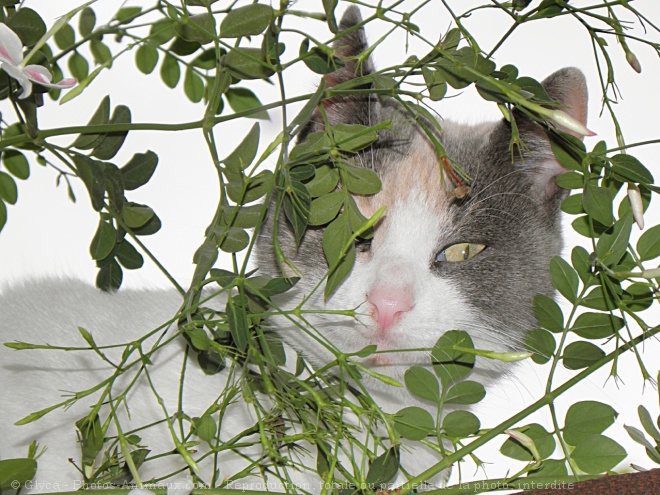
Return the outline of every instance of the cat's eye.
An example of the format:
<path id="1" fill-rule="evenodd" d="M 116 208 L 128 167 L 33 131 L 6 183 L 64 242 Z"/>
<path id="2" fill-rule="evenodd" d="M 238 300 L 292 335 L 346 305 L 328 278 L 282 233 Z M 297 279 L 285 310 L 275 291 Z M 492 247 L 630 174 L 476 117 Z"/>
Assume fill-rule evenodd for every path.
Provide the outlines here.
<path id="1" fill-rule="evenodd" d="M 461 262 L 469 260 L 481 253 L 486 247 L 486 245 L 475 243 L 458 243 L 447 247 L 438 253 L 435 258 L 435 262 Z"/>

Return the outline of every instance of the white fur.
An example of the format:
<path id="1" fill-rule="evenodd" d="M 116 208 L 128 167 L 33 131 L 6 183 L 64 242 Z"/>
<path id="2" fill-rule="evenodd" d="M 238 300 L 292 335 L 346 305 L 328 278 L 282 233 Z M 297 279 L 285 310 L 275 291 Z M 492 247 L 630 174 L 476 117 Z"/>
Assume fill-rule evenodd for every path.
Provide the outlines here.
<path id="1" fill-rule="evenodd" d="M 309 334 L 341 352 L 354 352 L 374 343 L 381 349 L 431 348 L 444 331 L 481 326 L 476 311 L 452 283 L 431 273 L 428 266 L 449 227 L 447 217 L 435 212 L 423 193 L 412 193 L 404 203 L 398 202 L 387 212 L 388 218 L 379 233 L 389 240 L 372 255 L 360 257 L 351 274 L 327 303 L 323 301 L 322 286 L 302 309 L 337 309 L 358 308 L 358 318 L 324 314 L 305 315 L 315 329 L 306 329 L 284 317 L 272 318 L 271 322 L 285 341 L 316 363 L 325 364 L 336 356 Z M 26 426 L 13 426 L 14 422 L 35 411 L 60 401 L 72 392 L 82 392 L 110 376 L 114 370 L 90 351 L 65 352 L 48 350 L 15 351 L 0 346 L 0 386 L 5 396 L 0 405 L 2 443 L 1 458 L 25 456 L 28 444 L 34 439 L 48 449 L 39 460 L 39 471 L 32 492 L 79 489 L 81 476 L 67 459 L 80 457 L 73 423 L 87 414 L 90 406 L 98 400 L 98 394 L 81 400 L 66 410 L 59 409 Z M 91 332 L 98 346 L 135 341 L 159 325 L 171 323 L 179 310 L 182 298 L 174 291 L 122 291 L 114 295 L 105 294 L 74 280 L 30 283 L 4 291 L 0 299 L 0 340 L 83 347 L 88 345 L 77 332 L 78 325 Z M 415 306 L 386 332 L 379 331 L 370 314 L 365 296 L 372 287 L 404 284 L 411 288 Z M 177 410 L 183 348 L 182 339 L 151 356 L 150 376 L 170 416 Z M 228 389 L 227 373 L 207 377 L 195 365 L 187 367 L 182 408 L 189 417 L 200 416 Z M 143 373 L 128 398 L 129 410 L 120 411 L 123 418 L 129 413 L 132 420 L 121 420 L 125 430 L 156 421 L 164 416 Z M 364 384 L 384 411 L 391 414 L 411 404 L 425 406 L 400 389 L 365 376 Z M 405 370 L 413 364 L 428 365 L 428 351 L 388 354 L 385 361 L 364 360 L 366 365 L 401 382 Z M 226 414 L 222 426 L 224 440 L 256 423 L 254 409 L 239 399 Z M 437 452 L 403 445 L 402 464 L 414 475 L 440 460 Z M 175 445 L 163 424 L 152 431 L 138 432 L 154 454 L 171 451 Z M 180 458 L 172 456 L 157 463 L 148 463 L 140 470 L 143 480 L 185 468 Z M 245 468 L 247 461 L 230 452 L 225 452 L 219 457 L 220 480 Z M 284 309 L 293 309 L 317 281 L 303 281 L 278 301 Z M 319 480 L 313 474 L 291 471 L 293 482 L 314 493 L 320 490 Z M 119 379 L 112 392 L 117 396 L 139 370 L 137 365 Z M 261 489 L 272 480 L 249 477 L 240 481 L 242 488 Z M 201 463 L 203 479 L 210 480 L 213 464 L 210 458 Z M 309 446 L 311 454 L 298 459 L 304 465 L 315 465 L 314 449 Z M 118 363 L 123 349 L 105 351 L 110 359 Z M 256 457 L 261 449 L 254 447 L 246 451 Z M 153 343 L 165 330 L 159 330 L 148 342 Z M 222 309 L 224 301 L 214 303 Z M 434 481 L 441 483 L 444 475 Z"/>

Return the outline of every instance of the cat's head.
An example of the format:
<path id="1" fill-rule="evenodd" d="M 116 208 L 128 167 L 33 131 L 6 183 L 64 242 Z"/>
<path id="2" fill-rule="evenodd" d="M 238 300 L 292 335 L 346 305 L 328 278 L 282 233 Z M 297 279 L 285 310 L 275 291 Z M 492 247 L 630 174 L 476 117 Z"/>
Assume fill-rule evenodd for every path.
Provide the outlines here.
<path id="1" fill-rule="evenodd" d="M 442 132 L 436 134 L 450 159 L 461 166 L 469 180 L 469 189 L 457 189 L 427 135 L 396 100 L 365 94 L 332 98 L 323 105 L 330 124 L 345 123 L 371 126 L 390 120 L 390 128 L 379 132 L 379 140 L 349 160 L 376 171 L 382 181 L 382 191 L 370 196 L 353 195 L 358 206 L 367 218 L 385 205 L 386 209 L 370 242 L 359 245 L 355 265 L 348 277 L 326 302 L 322 285 L 301 309 L 358 309 L 358 319 L 332 314 L 305 314 L 305 321 L 277 318 L 272 322 L 282 337 L 314 363 L 325 363 L 335 358 L 326 346 L 333 346 L 344 352 L 355 352 L 373 343 L 380 351 L 431 348 L 444 332 L 456 329 L 469 332 L 477 348 L 500 351 L 521 349 L 524 333 L 537 325 L 532 310 L 532 298 L 537 293 L 554 295 L 548 276 L 549 260 L 561 250 L 560 203 L 565 194 L 555 185 L 555 177 L 562 172 L 551 151 L 544 128 L 519 114 L 515 120 L 525 146 L 523 155 L 510 152 L 511 125 L 505 121 L 470 126 L 441 121 Z M 281 218 L 280 241 L 285 254 L 305 276 L 281 302 L 283 307 L 292 308 L 311 292 L 328 270 L 322 247 L 323 229 L 309 229 L 298 248 L 289 225 Z M 542 83 L 549 96 L 574 117 L 585 123 L 587 98 L 584 76 L 579 70 L 570 68 L 557 71 Z M 374 69 L 369 61 L 356 66 L 354 57 L 368 48 L 362 28 L 338 40 L 336 47 L 347 62 L 343 69 L 325 77 L 329 87 L 368 73 Z M 378 353 L 365 359 L 364 364 L 400 380 L 404 371 L 413 364 L 429 364 L 429 352 Z M 276 274 L 270 227 L 261 233 L 259 259 L 261 268 Z M 359 11 L 351 6 L 342 20 L 341 29 L 348 30 L 360 22 Z M 323 120 L 316 114 L 303 133 L 323 130 Z"/>

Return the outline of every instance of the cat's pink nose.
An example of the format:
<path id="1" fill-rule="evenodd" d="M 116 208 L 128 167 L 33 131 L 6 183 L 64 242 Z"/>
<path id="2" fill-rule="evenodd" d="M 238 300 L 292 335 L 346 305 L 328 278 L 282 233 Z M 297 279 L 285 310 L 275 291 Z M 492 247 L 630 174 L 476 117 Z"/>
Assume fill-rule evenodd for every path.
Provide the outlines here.
<path id="1" fill-rule="evenodd" d="M 408 312 L 414 305 L 414 303 L 409 290 L 401 288 L 394 289 L 384 288 L 371 289 L 366 298 L 373 308 L 373 316 L 377 323 L 380 330 L 384 331 L 391 327 L 400 317 L 404 313 Z"/>

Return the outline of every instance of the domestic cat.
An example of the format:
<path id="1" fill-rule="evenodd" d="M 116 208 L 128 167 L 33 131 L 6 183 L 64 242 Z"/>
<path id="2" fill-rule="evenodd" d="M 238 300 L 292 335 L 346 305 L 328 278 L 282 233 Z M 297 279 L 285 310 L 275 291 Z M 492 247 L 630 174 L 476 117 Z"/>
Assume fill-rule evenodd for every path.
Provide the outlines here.
<path id="1" fill-rule="evenodd" d="M 519 114 L 516 124 L 525 146 L 520 154 L 510 151 L 511 125 L 505 121 L 470 126 L 441 121 L 442 133 L 413 116 L 392 98 L 364 94 L 333 97 L 322 104 L 329 124 L 358 124 L 369 126 L 389 122 L 372 145 L 347 160 L 375 171 L 383 184 L 380 193 L 352 196 L 367 219 L 385 205 L 385 214 L 375 226 L 373 238 L 360 240 L 352 273 L 327 300 L 317 286 L 328 270 L 322 247 L 323 229 L 308 229 L 298 247 L 293 230 L 282 215 L 278 224 L 280 249 L 303 276 L 290 291 L 274 298 L 275 304 L 288 315 L 268 318 L 274 333 L 319 369 L 338 358 L 333 348 L 349 355 L 375 344 L 379 350 L 424 349 L 416 352 L 382 352 L 353 359 L 364 368 L 403 383 L 405 371 L 414 365 L 430 366 L 429 350 L 447 330 L 466 330 L 477 348 L 499 351 L 522 349 L 524 332 L 536 326 L 531 303 L 534 294 L 554 294 L 547 275 L 549 261 L 561 248 L 559 204 L 564 195 L 553 180 L 563 171 L 553 156 L 544 128 Z M 104 294 L 78 280 L 31 280 L 3 290 L 0 300 L 0 342 L 19 341 L 89 349 L 74 351 L 0 349 L 0 366 L 2 459 L 25 456 L 33 439 L 47 449 L 39 458 L 39 471 L 27 488 L 36 491 L 60 491 L 81 488 L 80 480 L 106 463 L 115 470 L 104 479 L 118 483 L 131 480 L 114 437 L 124 436 L 134 451 L 144 444 L 150 450 L 139 470 L 143 481 L 184 473 L 188 466 L 178 454 L 158 459 L 161 454 L 184 451 L 198 460 L 201 481 L 231 488 L 320 490 L 317 449 L 327 448 L 304 434 L 311 416 L 318 418 L 318 429 L 346 428 L 345 437 L 365 446 L 363 453 L 337 447 L 341 478 L 353 483 L 353 475 L 392 445 L 360 431 L 361 420 L 346 413 L 347 421 L 326 416 L 321 404 L 340 401 L 342 395 L 352 393 L 355 405 L 361 401 L 360 386 L 351 379 L 320 378 L 325 387 L 322 397 L 290 404 L 288 409 L 262 393 L 269 388 L 257 363 L 231 364 L 220 374 L 206 375 L 189 355 L 182 336 L 152 353 L 153 346 L 176 335 L 182 300 L 177 291 L 121 290 L 115 294 Z M 547 93 L 575 118 L 585 123 L 587 99 L 584 77 L 578 69 L 562 69 L 542 82 Z M 324 78 L 330 87 L 373 72 L 371 61 L 356 65 L 354 57 L 368 49 L 363 29 L 355 29 L 340 39 L 335 47 L 346 66 Z M 363 371 L 361 384 L 385 413 L 391 414 L 413 404 L 435 412 L 435 407 Z M 81 457 L 74 423 L 87 415 L 97 403 L 101 424 L 108 421 L 107 447 L 95 451 L 96 463 Z M 400 452 L 402 470 L 394 483 L 421 472 L 440 459 L 441 451 L 403 442 Z M 282 276 L 273 246 L 273 222 L 267 222 L 259 234 L 256 255 L 260 274 Z M 462 167 L 468 181 L 453 180 L 432 144 L 427 130 L 441 142 L 448 158 Z M 80 399 L 21 427 L 13 423 L 68 397 L 77 392 Z M 480 360 L 473 373 L 484 383 L 502 373 L 502 363 Z M 199 420 L 211 416 L 219 429 L 208 442 L 217 452 L 207 456 Z M 340 30 L 349 31 L 361 21 L 357 8 L 350 7 L 342 19 Z M 316 113 L 301 134 L 301 140 L 324 128 L 322 114 Z M 297 384 L 315 373 L 310 369 L 297 374 L 290 351 L 287 367 L 292 383 Z M 284 444 L 282 458 L 262 444 L 261 436 Z M 85 392 L 114 376 L 110 394 Z M 92 335 L 98 352 L 91 352 L 79 333 L 79 326 Z M 123 434 L 108 416 L 108 404 L 116 404 Z M 102 347 L 133 342 L 157 328 L 150 338 L 139 346 Z M 220 296 L 207 305 L 223 311 L 227 300 Z M 116 371 L 130 350 L 129 372 Z M 322 310 L 301 315 L 293 312 L 306 297 L 302 310 Z M 356 316 L 340 314 L 341 310 L 356 308 Z M 258 382 L 254 392 L 238 386 Z M 122 394 L 135 378 L 135 383 L 122 403 Z M 179 384 L 185 366 L 185 387 Z M 285 471 L 283 457 L 292 463 Z"/>

